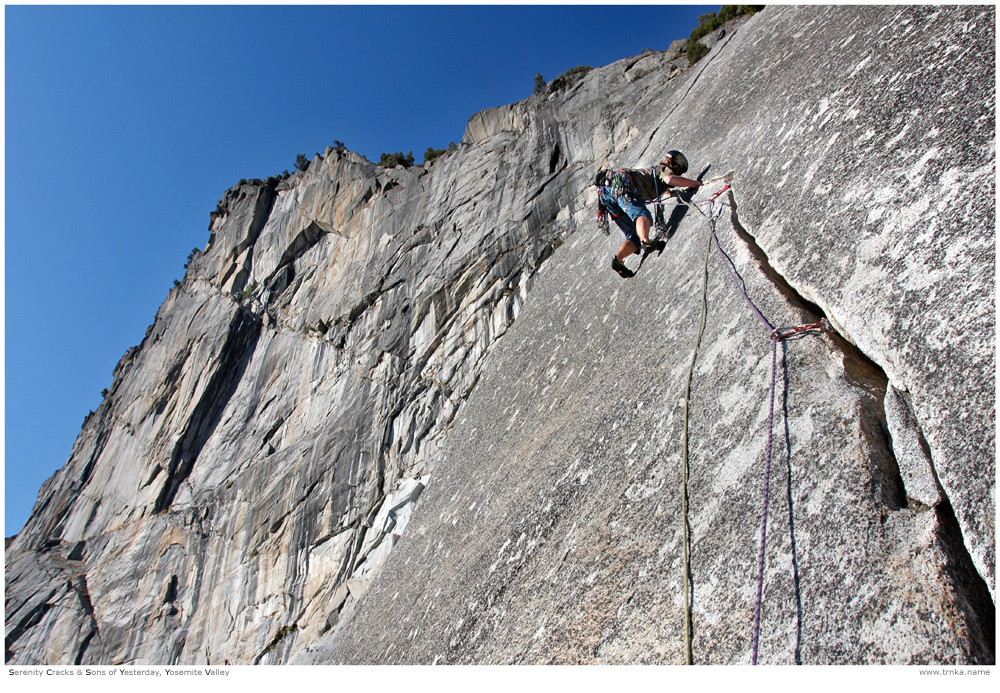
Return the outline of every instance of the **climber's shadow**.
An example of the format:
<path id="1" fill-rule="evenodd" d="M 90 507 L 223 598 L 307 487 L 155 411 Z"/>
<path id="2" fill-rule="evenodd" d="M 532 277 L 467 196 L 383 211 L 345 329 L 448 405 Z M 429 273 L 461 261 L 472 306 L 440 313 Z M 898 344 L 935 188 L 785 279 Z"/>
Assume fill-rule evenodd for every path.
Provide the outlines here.
<path id="1" fill-rule="evenodd" d="M 781 340 L 781 366 L 783 374 L 783 387 L 782 406 L 784 422 L 785 454 L 785 463 L 787 474 L 786 496 L 788 509 L 788 518 L 796 611 L 796 635 L 794 655 L 795 665 L 801 665 L 801 653 L 803 622 L 803 617 L 800 576 L 799 569 L 795 528 L 793 493 L 793 471 L 791 461 L 792 440 L 790 435 L 788 399 L 789 387 L 789 374 L 786 345 L 786 340 Z"/>
<path id="2" fill-rule="evenodd" d="M 654 228 L 657 232 L 657 246 L 656 250 L 644 253 L 636 272 L 651 254 L 662 255 L 667 242 L 671 240 L 689 210 L 689 206 L 699 188 L 682 190 L 670 198 L 677 200 L 669 219 L 664 222 L 663 215 L 663 208 L 660 204 L 656 206 L 655 213 Z M 696 179 L 700 184 L 712 166 L 708 165 L 698 176 Z"/>
<path id="3" fill-rule="evenodd" d="M 669 218 L 660 229 L 660 236 L 664 241 L 669 241 L 676 232 L 681 222 L 687 214 L 689 210 L 689 205 L 699 188 L 680 191 L 675 197 L 679 198 L 680 203 L 675 206 Z M 709 164 L 698 176 L 696 179 L 700 184 L 712 166 Z M 662 207 L 657 207 L 658 216 L 662 216 Z"/>

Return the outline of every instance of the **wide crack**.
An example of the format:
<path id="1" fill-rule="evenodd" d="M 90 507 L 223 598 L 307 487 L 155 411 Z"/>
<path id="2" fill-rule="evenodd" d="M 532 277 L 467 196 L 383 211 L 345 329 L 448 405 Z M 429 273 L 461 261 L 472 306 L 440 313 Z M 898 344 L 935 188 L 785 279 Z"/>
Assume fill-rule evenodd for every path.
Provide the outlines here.
<path id="1" fill-rule="evenodd" d="M 885 402 L 889 380 L 884 368 L 861 351 L 821 307 L 805 298 L 770 264 L 767 254 L 739 221 L 736 199 L 731 189 L 728 195 L 731 212 L 731 223 L 738 237 L 744 242 L 757 267 L 788 303 L 802 311 L 812 321 L 822 320 L 825 333 L 842 353 L 846 380 L 866 393 L 861 419 L 862 430 L 872 447 L 873 460 L 872 471 L 874 479 L 880 489 L 881 500 L 891 510 L 909 509 L 926 512 L 927 506 L 908 497 L 893 445 L 893 439 L 888 425 Z M 941 571 L 948 579 L 955 593 L 956 602 L 964 617 L 970 646 L 969 654 L 975 664 L 995 664 L 995 607 L 986 582 L 975 566 L 948 496 L 938 480 L 934 462 L 922 431 L 916 423 L 916 434 L 925 453 L 940 499 L 933 507 L 938 520 L 937 539 L 947 559 Z"/>

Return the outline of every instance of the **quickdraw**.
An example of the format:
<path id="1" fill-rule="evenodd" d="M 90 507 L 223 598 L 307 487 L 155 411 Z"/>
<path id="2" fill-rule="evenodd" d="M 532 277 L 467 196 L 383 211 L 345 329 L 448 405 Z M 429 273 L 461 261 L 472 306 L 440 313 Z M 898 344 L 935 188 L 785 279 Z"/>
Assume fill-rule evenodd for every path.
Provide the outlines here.
<path id="1" fill-rule="evenodd" d="M 823 324 L 821 322 L 795 327 L 783 327 L 774 329 L 769 337 L 773 340 L 781 340 L 789 338 L 795 335 L 823 328 Z"/>

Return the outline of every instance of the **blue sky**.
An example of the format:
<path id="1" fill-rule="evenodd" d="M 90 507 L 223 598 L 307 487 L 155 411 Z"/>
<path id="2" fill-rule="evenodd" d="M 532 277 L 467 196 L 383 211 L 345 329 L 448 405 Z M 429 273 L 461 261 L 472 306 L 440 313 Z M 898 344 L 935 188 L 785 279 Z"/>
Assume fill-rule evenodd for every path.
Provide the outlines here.
<path id="1" fill-rule="evenodd" d="M 375 162 L 382 152 L 413 151 L 418 163 L 427 147 L 443 148 L 462 137 L 467 119 L 478 110 L 521 100 L 531 95 L 536 72 L 550 80 L 576 65 L 601 66 L 688 37 L 699 15 L 718 10 L 719 5 L 571 6 L 5 6 L 4 367 L 5 536 L 16 533 L 27 518 L 42 482 L 66 462 L 87 412 L 97 408 L 119 357 L 140 341 L 191 250 L 207 243 L 209 215 L 226 189 L 244 178 L 263 178 L 293 169 L 297 153 L 313 156 L 337 140 Z"/>

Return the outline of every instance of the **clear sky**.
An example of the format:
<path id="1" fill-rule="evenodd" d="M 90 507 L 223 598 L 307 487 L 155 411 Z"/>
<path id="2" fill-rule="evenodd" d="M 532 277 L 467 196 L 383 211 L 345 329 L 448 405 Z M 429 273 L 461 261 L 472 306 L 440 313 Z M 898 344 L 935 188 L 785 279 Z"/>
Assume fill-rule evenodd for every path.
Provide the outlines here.
<path id="1" fill-rule="evenodd" d="M 536 72 L 549 80 L 577 65 L 601 66 L 688 37 L 701 14 L 719 10 L 719 5 L 569 6 L 28 6 L 5 6 L 4 369 L 5 536 L 17 533 L 30 513 L 41 483 L 66 462 L 86 414 L 97 408 L 117 362 L 129 347 L 139 344 L 192 249 L 207 243 L 209 217 L 225 190 L 244 178 L 263 178 L 293 169 L 297 153 L 311 157 L 336 141 L 376 162 L 382 152 L 412 151 L 419 164 L 426 149 L 460 141 L 468 118 L 479 110 L 521 100 L 531 95 Z"/>

